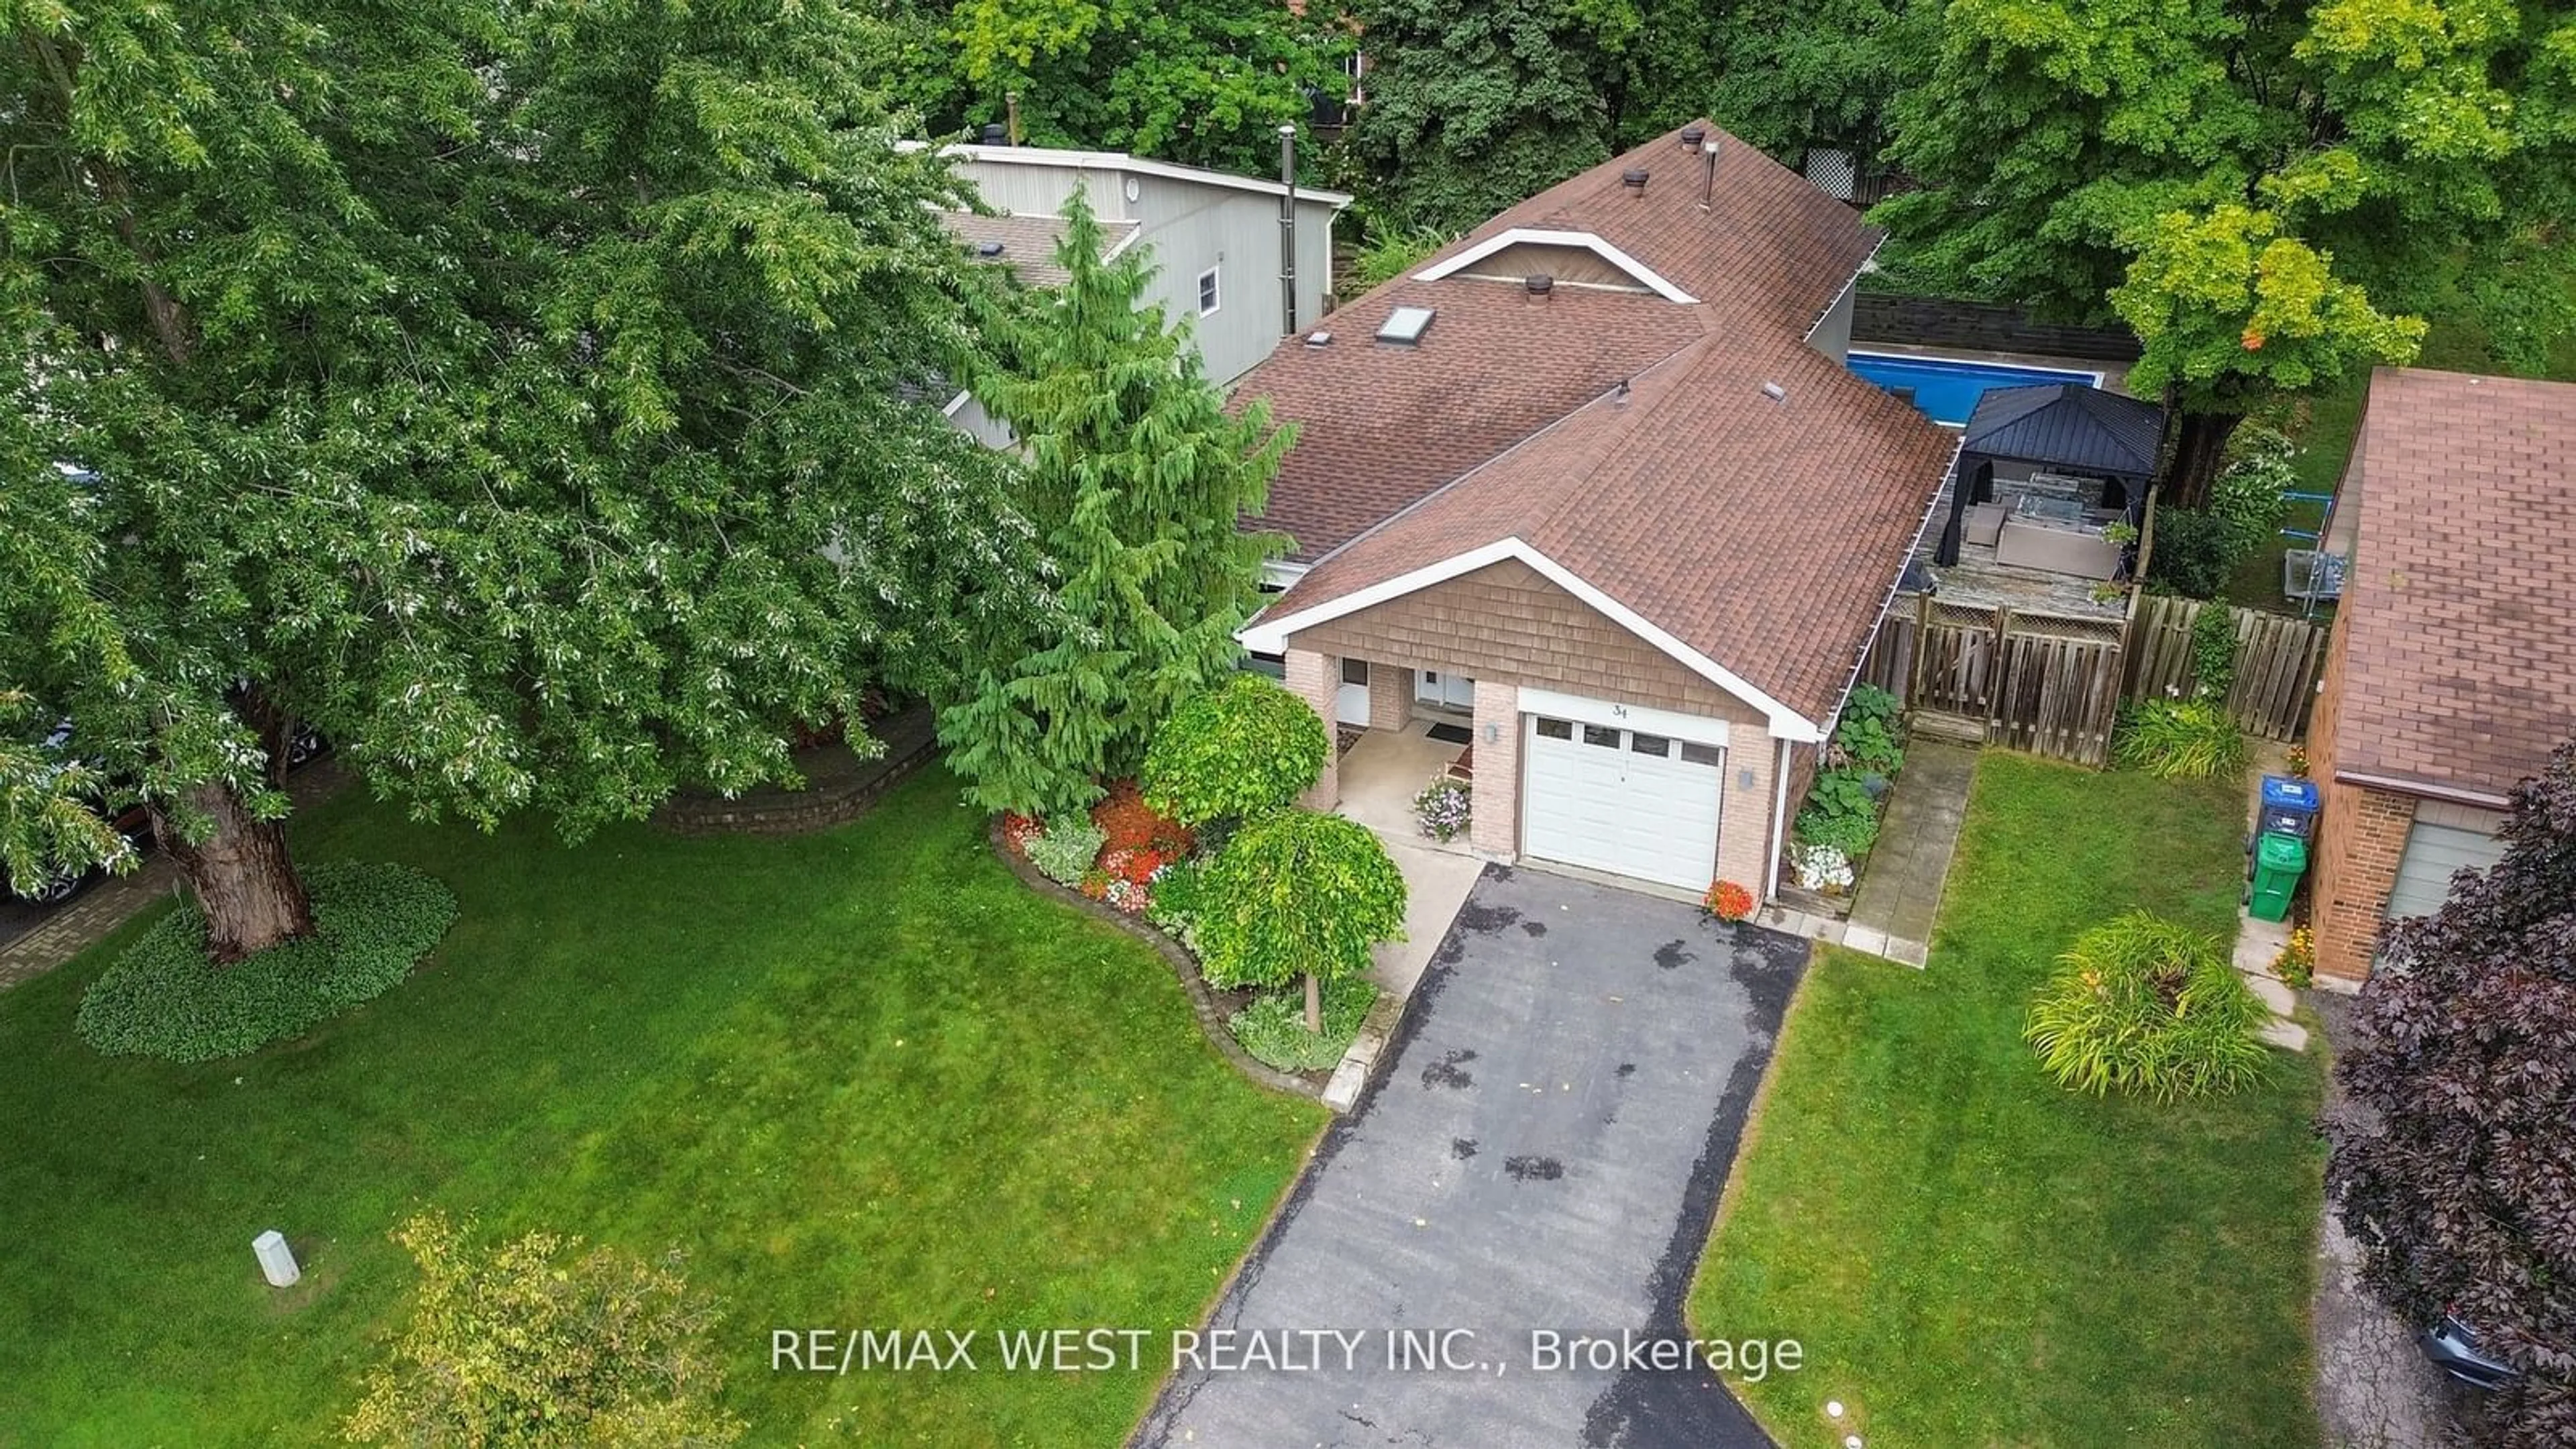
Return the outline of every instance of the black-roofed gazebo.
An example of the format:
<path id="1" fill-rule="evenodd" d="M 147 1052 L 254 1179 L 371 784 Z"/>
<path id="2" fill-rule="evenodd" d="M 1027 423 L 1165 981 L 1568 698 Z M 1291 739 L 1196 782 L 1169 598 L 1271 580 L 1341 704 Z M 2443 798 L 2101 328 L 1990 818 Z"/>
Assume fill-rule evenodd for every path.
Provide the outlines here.
<path id="1" fill-rule="evenodd" d="M 1991 502 L 1997 481 L 2019 485 L 2019 491 L 2059 491 L 2080 508 L 2097 516 L 2114 511 L 2134 525 L 2142 516 L 2147 490 L 2156 473 L 2166 417 L 2159 405 L 2080 383 L 1987 389 L 1965 425 L 1946 522 L 1935 561 L 1944 565 L 1957 565 L 1970 508 Z"/>

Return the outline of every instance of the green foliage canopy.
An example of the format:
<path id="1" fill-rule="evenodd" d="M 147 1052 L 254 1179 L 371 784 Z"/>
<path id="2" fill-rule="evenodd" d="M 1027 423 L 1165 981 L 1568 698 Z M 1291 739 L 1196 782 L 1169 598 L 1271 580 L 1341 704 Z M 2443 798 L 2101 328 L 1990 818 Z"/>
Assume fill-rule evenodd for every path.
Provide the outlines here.
<path id="1" fill-rule="evenodd" d="M 990 351 L 967 354 L 976 396 L 1021 439 L 1028 463 L 1019 503 L 1039 531 L 1057 580 L 1049 610 L 1024 634 L 1003 640 L 938 724 L 973 803 L 1050 818 L 1096 800 L 1101 776 L 1134 770 L 1156 725 L 1232 670 L 1243 654 L 1233 635 L 1258 602 L 1261 563 L 1281 550 L 1280 538 L 1239 529 L 1238 519 L 1259 512 L 1294 430 L 1274 427 L 1259 401 L 1230 414 L 1182 329 L 1167 329 L 1159 309 L 1141 304 L 1150 264 L 1134 251 L 1106 261 L 1103 230 L 1078 193 L 1057 255 L 1069 278 L 1048 294 L 1016 295 L 989 314 Z"/>
<path id="2" fill-rule="evenodd" d="M 1029 531 L 1006 504 L 1009 470 L 908 397 L 965 337 L 960 260 L 933 213 L 959 196 L 937 158 L 900 150 L 865 70 L 878 29 L 851 3 L 529 4 L 109 0 L 11 11 L 5 135 L 10 203 L 0 214 L 0 478 L 0 696 L 17 698 L 13 746 L 69 717 L 96 777 L 48 773 L 0 748 L 0 853 L 22 879 L 30 861 L 84 855 L 46 803 L 108 779 L 198 835 L 219 817 L 193 804 L 214 788 L 276 818 L 261 736 L 280 714 L 317 722 L 381 791 L 486 824 L 522 805 L 547 809 L 572 833 L 642 814 L 683 783 L 731 789 L 790 778 L 789 727 L 856 711 L 868 688 L 943 689 L 974 639 L 1033 593 Z"/>
<path id="3" fill-rule="evenodd" d="M 1325 982 L 1358 975 L 1368 970 L 1372 944 L 1402 937 L 1407 888 L 1400 872 L 1373 831 L 1343 817 L 1293 809 L 1274 812 L 1238 830 L 1204 872 L 1197 887 L 1197 940 L 1206 980 L 1222 988 L 1282 986 L 1301 975 Z"/>
<path id="4" fill-rule="evenodd" d="M 1149 806 L 1187 826 L 1227 817 L 1246 817 L 1290 803 L 1317 780 L 1333 746 L 1321 719 L 1303 700 L 1260 674 L 1237 672 L 1214 688 L 1190 699 L 1158 730 L 1146 754 L 1139 781 Z"/>

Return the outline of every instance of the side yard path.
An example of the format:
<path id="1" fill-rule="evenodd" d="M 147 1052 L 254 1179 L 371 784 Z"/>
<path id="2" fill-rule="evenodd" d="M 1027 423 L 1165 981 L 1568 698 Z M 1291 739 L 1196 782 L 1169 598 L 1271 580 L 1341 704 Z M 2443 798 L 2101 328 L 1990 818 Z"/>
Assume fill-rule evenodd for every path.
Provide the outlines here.
<path id="1" fill-rule="evenodd" d="M 1978 752 L 1962 745 L 1918 739 L 1907 750 L 1905 768 L 1895 785 L 1878 838 L 1857 888 L 1842 944 L 1907 965 L 1925 965 L 1941 896 L 1963 824 Z"/>
<path id="2" fill-rule="evenodd" d="M 2076 934 L 2135 905 L 2222 938 L 2234 928 L 2242 864 L 2241 805 L 2232 784 L 2184 785 L 1989 752 L 1982 756 L 1927 962 L 1919 973 L 1843 950 L 1821 950 L 1790 1013 L 1764 1107 L 1754 1121 L 1691 1298 L 1693 1327 L 1703 1336 L 1793 1335 L 1806 1347 L 1807 1368 L 1736 1388 L 1786 1446 L 1840 1446 L 1848 1434 L 1887 1444 L 2259 1444 L 2293 1449 L 2319 1443 L 2309 1316 L 2324 1152 L 2313 1130 L 2324 1072 L 2316 1056 L 2275 1053 L 2268 1082 L 2234 1097 L 2170 1107 L 2069 1095 L 2043 1077 L 2021 1036 L 2030 997 Z"/>
<path id="3" fill-rule="evenodd" d="M 99 882 L 65 905 L 46 913 L 37 924 L 0 947 L 0 992 L 66 964 L 149 906 L 179 890 L 178 871 L 164 854 L 155 851 L 131 874 Z M 299 812 L 335 794 L 352 778 L 335 757 L 326 757 L 297 772 L 288 782 L 288 792 Z"/>

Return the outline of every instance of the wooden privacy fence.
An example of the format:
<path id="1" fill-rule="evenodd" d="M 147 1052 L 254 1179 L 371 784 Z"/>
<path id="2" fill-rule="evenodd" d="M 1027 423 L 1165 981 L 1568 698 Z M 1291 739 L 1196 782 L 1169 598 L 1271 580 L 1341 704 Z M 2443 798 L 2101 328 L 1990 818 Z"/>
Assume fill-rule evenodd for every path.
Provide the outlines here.
<path id="1" fill-rule="evenodd" d="M 1928 732 L 2095 765 L 2104 763 L 2121 701 L 2189 692 L 2191 685 L 2190 628 L 2203 604 L 2175 598 L 2140 597 L 2127 622 L 1946 604 L 1926 595 L 1899 595 L 1858 675 L 1861 681 L 1895 693 Z M 2276 740 L 2299 737 L 2324 659 L 2327 630 L 2302 621 L 2236 608 L 2238 667 L 2225 707 L 2244 729 Z"/>
<path id="2" fill-rule="evenodd" d="M 2235 673 L 2224 706 L 2243 729 L 2266 738 L 2286 741 L 2301 738 L 2326 658 L 2329 629 L 2298 619 L 2234 607 L 2231 611 L 2236 647 Z M 2144 596 L 2137 603 L 2129 628 L 2124 696 L 2130 700 L 2188 695 L 2193 686 L 2192 632 L 2202 610 L 2218 605 L 2167 596 Z"/>
<path id="3" fill-rule="evenodd" d="M 1895 692 L 1931 733 L 2001 745 L 2088 764 L 2103 763 L 2120 696 L 2120 621 L 2083 619 L 1941 603 L 1925 595 L 1899 596 L 1861 672 L 1861 680 Z"/>

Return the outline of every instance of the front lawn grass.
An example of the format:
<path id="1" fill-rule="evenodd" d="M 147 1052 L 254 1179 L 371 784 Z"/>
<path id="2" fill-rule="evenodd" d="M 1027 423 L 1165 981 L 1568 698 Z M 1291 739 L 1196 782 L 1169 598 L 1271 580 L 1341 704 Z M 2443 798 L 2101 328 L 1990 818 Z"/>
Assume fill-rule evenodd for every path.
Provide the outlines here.
<path id="1" fill-rule="evenodd" d="M 771 1328 L 1102 1326 L 1162 1328 L 1191 1324 L 1261 1224 L 1326 1118 L 1319 1105 L 1250 1086 L 1207 1044 L 1168 965 L 1137 941 L 1023 888 L 992 856 L 949 776 L 932 771 L 850 828 L 798 839 L 680 839 L 634 827 L 568 849 L 535 823 L 500 834 L 415 826 L 350 792 L 297 825 L 302 859 L 402 860 L 454 889 L 460 918 L 427 965 L 384 997 L 257 1056 L 188 1067 L 96 1056 L 70 1029 L 81 989 L 106 965 L 106 949 L 0 996 L 0 1117 L 13 1125 L 0 1172 L 11 1311 L 0 1316 L 0 1443 L 129 1445 L 329 1442 L 405 1302 L 413 1272 L 386 1230 L 424 1206 L 477 1217 L 485 1240 L 545 1227 L 651 1255 L 685 1249 L 692 1286 L 724 1300 L 725 1402 L 752 1422 L 751 1443 L 1115 1444 L 1145 1407 L 1159 1364 L 1131 1373 L 967 1373 L 772 1374 Z M 266 1227 L 282 1228 L 303 1259 L 304 1283 L 280 1293 L 262 1285 L 249 1242 Z"/>
<path id="2" fill-rule="evenodd" d="M 1940 1445 L 2308 1445 L 2316 1442 L 2308 1310 L 2324 1154 L 2310 1131 L 2322 1084 L 2315 1058 L 2275 1056 L 2270 1081 L 2247 1094 L 2170 1107 L 2069 1095 L 2045 1080 L 2020 1035 L 2030 995 L 2080 930 L 2137 904 L 2232 940 L 2241 856 L 2241 797 L 2235 784 L 2175 784 L 1988 751 L 1982 760 L 1925 971 L 1837 950 L 1820 954 L 1793 1008 L 1749 1146 L 1740 1160 L 1690 1301 L 1693 1325 L 1705 1336 L 1797 1338 L 1807 1366 L 1737 1389 L 1786 1445 L 1838 1445 L 1852 1431 L 1873 1443 Z M 1826 1400 L 1845 1403 L 1846 1419 L 1829 1427 Z"/>

